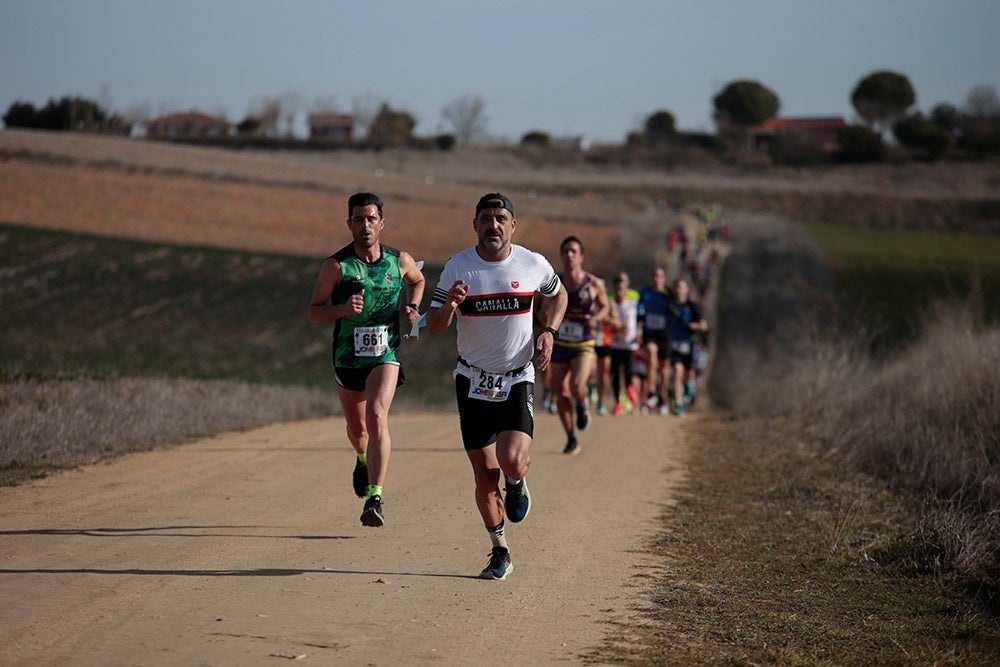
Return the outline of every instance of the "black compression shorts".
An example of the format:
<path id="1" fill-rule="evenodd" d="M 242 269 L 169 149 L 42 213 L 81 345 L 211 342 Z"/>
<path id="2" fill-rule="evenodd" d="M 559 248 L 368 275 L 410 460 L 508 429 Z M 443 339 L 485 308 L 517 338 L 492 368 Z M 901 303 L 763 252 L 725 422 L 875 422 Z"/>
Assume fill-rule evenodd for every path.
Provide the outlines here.
<path id="1" fill-rule="evenodd" d="M 510 430 L 525 432 L 529 437 L 533 435 L 533 404 L 534 382 L 522 382 L 512 385 L 508 399 L 503 402 L 492 402 L 469 398 L 470 379 L 459 373 L 455 383 L 461 430 L 464 448 L 468 451 L 481 449 L 495 442 L 499 433 Z"/>

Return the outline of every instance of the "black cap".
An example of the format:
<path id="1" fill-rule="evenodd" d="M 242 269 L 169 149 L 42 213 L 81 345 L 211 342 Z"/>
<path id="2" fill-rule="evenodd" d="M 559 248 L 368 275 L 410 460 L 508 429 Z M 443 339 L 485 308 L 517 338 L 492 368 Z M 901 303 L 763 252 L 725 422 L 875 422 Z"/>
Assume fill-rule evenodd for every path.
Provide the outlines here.
<path id="1" fill-rule="evenodd" d="M 482 209 L 497 208 L 507 209 L 513 216 L 514 209 L 512 204 L 508 197 L 500 193 L 489 193 L 480 198 L 476 206 L 476 216 Z"/>

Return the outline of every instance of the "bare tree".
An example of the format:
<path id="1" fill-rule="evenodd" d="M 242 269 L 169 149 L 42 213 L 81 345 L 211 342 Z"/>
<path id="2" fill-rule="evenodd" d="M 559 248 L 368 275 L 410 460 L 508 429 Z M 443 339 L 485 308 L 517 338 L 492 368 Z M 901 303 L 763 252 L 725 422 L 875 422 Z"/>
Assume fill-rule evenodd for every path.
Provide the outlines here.
<path id="1" fill-rule="evenodd" d="M 281 106 L 281 119 L 284 125 L 284 135 L 291 138 L 294 134 L 294 124 L 299 112 L 303 105 L 303 97 L 301 93 L 290 91 L 282 94 L 280 98 Z"/>
<path id="2" fill-rule="evenodd" d="M 311 104 L 309 110 L 310 114 L 334 114 L 339 113 L 339 107 L 336 95 L 331 94 L 329 95 L 316 97 Z"/>
<path id="3" fill-rule="evenodd" d="M 966 100 L 966 106 L 965 110 L 967 114 L 973 117 L 980 117 L 984 118 L 1000 114 L 1000 100 L 994 87 L 988 84 L 982 84 L 974 87 L 969 93 Z"/>
<path id="4" fill-rule="evenodd" d="M 443 119 L 453 128 L 457 142 L 461 145 L 467 145 L 474 140 L 485 136 L 487 119 L 484 113 L 484 103 L 481 97 L 464 95 L 448 103 L 442 110 L 441 114 Z"/>
<path id="5" fill-rule="evenodd" d="M 367 135 L 383 103 L 374 92 L 368 91 L 360 95 L 356 96 L 352 99 L 351 112 L 354 117 L 354 129 L 361 135 Z"/>
<path id="6" fill-rule="evenodd" d="M 150 106 L 148 102 L 142 102 L 128 107 L 121 113 L 122 119 L 131 126 L 140 126 L 144 125 L 150 120 L 151 116 Z"/>
<path id="7" fill-rule="evenodd" d="M 265 136 L 269 137 L 273 137 L 277 136 L 278 130 L 278 125 L 282 115 L 282 105 L 281 100 L 277 97 L 266 96 L 258 99 L 253 103 L 250 114 L 252 116 L 260 121 L 260 129 Z"/>

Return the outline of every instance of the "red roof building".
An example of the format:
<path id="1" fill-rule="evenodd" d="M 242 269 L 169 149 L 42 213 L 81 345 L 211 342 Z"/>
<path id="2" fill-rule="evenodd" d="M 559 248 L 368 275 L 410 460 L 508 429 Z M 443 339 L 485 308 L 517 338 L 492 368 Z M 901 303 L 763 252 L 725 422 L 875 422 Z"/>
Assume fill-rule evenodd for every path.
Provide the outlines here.
<path id="1" fill-rule="evenodd" d="M 339 114 L 311 114 L 308 119 L 310 139 L 344 142 L 352 142 L 354 119 L 353 115 Z"/>
<path id="2" fill-rule="evenodd" d="M 774 137 L 781 135 L 791 135 L 801 137 L 812 137 L 823 151 L 832 152 L 838 148 L 838 129 L 846 126 L 846 122 L 841 117 L 789 118 L 774 117 L 759 126 L 749 129 L 755 148 L 764 149 Z"/>
<path id="3" fill-rule="evenodd" d="M 146 136 L 150 138 L 163 139 L 185 139 L 229 136 L 232 132 L 232 126 L 224 119 L 192 111 L 170 114 L 153 119 L 146 123 Z"/>

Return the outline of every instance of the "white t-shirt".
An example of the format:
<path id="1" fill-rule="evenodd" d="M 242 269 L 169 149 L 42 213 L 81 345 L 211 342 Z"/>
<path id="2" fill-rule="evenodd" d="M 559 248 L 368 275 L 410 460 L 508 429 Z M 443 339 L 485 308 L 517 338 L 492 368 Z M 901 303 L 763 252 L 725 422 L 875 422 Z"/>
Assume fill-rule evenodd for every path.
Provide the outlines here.
<path id="1" fill-rule="evenodd" d="M 638 350 L 637 335 L 638 300 L 627 298 L 622 303 L 618 303 L 613 295 L 609 298 L 613 306 L 617 306 L 623 327 L 620 331 L 613 332 L 610 347 L 614 349 L 625 350 Z"/>
<path id="2" fill-rule="evenodd" d="M 534 351 L 532 307 L 535 291 L 551 298 L 559 291 L 560 280 L 545 256 L 512 243 L 510 255 L 505 260 L 494 262 L 486 261 L 471 247 L 451 257 L 445 264 L 430 304 L 432 308 L 442 307 L 447 302 L 449 290 L 457 279 L 469 285 L 469 292 L 456 312 L 457 343 L 458 353 L 468 364 L 492 372 L 501 373 L 524 367 L 524 371 L 516 376 L 515 381 L 534 381 L 534 369 L 531 361 Z M 470 377 L 469 368 L 459 363 L 456 372 Z"/>

